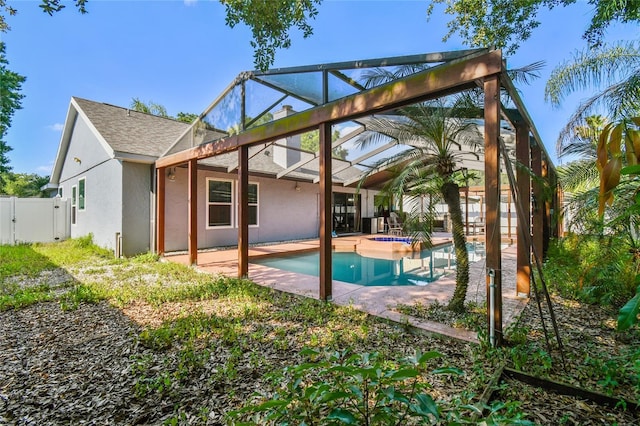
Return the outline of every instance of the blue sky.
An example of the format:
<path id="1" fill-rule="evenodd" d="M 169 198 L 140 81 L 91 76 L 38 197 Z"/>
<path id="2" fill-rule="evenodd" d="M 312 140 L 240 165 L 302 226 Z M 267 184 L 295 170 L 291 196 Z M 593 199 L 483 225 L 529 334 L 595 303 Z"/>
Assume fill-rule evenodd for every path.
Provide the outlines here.
<path id="1" fill-rule="evenodd" d="M 40 11 L 39 1 L 9 0 L 8 4 L 18 9 L 18 15 L 6 18 L 11 30 L 0 37 L 5 42 L 10 69 L 27 77 L 23 90 L 23 109 L 17 111 L 6 139 L 13 148 L 9 155 L 13 172 L 46 175 L 51 173 L 71 95 L 126 107 L 134 97 L 164 105 L 172 116 L 180 112 L 201 113 L 240 71 L 253 69 L 253 51 L 250 46 L 251 32 L 243 25 L 230 30 L 225 24 L 224 8 L 216 1 L 203 0 L 147 1 L 88 1 L 89 14 L 81 15 L 71 6 L 51 17 Z M 313 22 L 314 34 L 307 40 L 294 31 L 292 48 L 277 52 L 274 67 L 283 67 L 423 53 L 467 48 L 456 37 L 443 44 L 448 18 L 439 8 L 429 22 L 425 17 L 429 1 L 370 1 L 324 0 Z M 547 64 L 539 79 L 531 85 L 521 87 L 522 97 L 545 143 L 548 152 L 554 157 L 557 134 L 584 93 L 569 98 L 561 109 L 554 109 L 544 101 L 544 84 L 552 69 L 576 50 L 586 46 L 581 37 L 590 20 L 589 6 L 586 1 L 579 0 L 578 4 L 541 15 L 542 24 L 513 57 L 508 58 L 508 67 L 518 67 L 542 59 Z M 608 40 L 637 38 L 637 26 L 615 26 L 608 33 Z"/>

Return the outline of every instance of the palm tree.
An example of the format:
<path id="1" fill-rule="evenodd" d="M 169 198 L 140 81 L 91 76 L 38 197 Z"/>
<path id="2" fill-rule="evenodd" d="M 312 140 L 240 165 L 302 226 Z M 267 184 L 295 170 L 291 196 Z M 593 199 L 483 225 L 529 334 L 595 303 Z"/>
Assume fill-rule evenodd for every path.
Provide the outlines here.
<path id="1" fill-rule="evenodd" d="M 640 42 L 619 43 L 595 49 L 576 52 L 572 60 L 564 63 L 554 69 L 547 83 L 545 90 L 545 99 L 555 106 L 560 106 L 565 97 L 579 90 L 596 89 L 595 94 L 581 103 L 561 132 L 558 139 L 557 148 L 560 152 L 563 146 L 575 139 L 577 130 L 586 124 L 586 118 L 598 112 L 598 108 L 604 108 L 607 112 L 610 120 L 614 121 L 635 115 L 640 109 Z"/>
<path id="2" fill-rule="evenodd" d="M 460 188 L 455 178 L 459 172 L 463 145 L 477 151 L 479 136 L 475 123 L 459 118 L 458 110 L 469 108 L 468 98 L 456 97 L 450 105 L 444 100 L 431 101 L 403 108 L 395 115 L 377 116 L 367 122 L 367 129 L 373 131 L 367 137 L 359 140 L 360 147 L 387 141 L 390 136 L 408 148 L 392 157 L 380 161 L 362 177 L 361 184 L 371 174 L 378 170 L 394 166 L 396 171 L 390 184 L 396 194 L 403 194 L 412 191 L 416 192 L 421 185 L 428 181 L 435 183 L 444 201 L 447 205 L 452 225 L 452 234 L 457 263 L 456 274 L 456 288 L 447 308 L 458 313 L 466 310 L 464 305 L 469 279 L 469 264 L 459 192 Z M 425 191 L 429 190 L 430 185 L 425 185 Z"/>
<path id="3" fill-rule="evenodd" d="M 578 126 L 573 132 L 574 136 L 570 141 L 561 145 L 557 153 L 559 158 L 571 158 L 570 162 L 563 166 L 559 167 L 558 172 L 561 184 L 564 190 L 570 193 L 580 194 L 599 185 L 599 172 L 596 166 L 598 140 L 603 130 L 608 123 L 607 119 L 600 115 L 588 116 L 585 120 L 586 124 L 582 126 Z"/>
<path id="4" fill-rule="evenodd" d="M 138 98 L 132 98 L 132 101 L 129 107 L 135 111 L 136 111 L 158 116 L 163 117 L 169 117 L 166 109 L 163 105 L 150 101 L 146 103 Z"/>

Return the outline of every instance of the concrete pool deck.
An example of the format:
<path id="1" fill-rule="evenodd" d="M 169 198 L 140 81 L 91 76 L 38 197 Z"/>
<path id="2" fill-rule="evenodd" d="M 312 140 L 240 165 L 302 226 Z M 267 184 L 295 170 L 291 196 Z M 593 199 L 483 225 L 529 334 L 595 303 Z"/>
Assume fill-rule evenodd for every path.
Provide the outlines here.
<path id="1" fill-rule="evenodd" d="M 455 287 L 455 270 L 450 270 L 445 276 L 425 286 L 368 287 L 334 280 L 332 287 L 332 302 L 339 305 L 350 305 L 357 309 L 382 318 L 404 324 L 408 324 L 425 331 L 444 335 L 471 342 L 477 342 L 476 332 L 450 327 L 440 323 L 422 320 L 399 313 L 394 308 L 399 305 L 409 305 L 417 303 L 427 304 L 437 302 L 445 305 L 451 297 Z M 255 264 L 250 261 L 249 268 L 249 278 L 258 284 L 286 292 L 319 299 L 319 277 L 290 272 Z M 516 296 L 516 246 L 512 245 L 502 250 L 503 331 L 519 316 L 529 299 Z M 202 251 L 198 253 L 197 269 L 209 273 L 235 277 L 238 269 L 237 249 Z M 310 240 L 297 242 L 251 247 L 249 251 L 250 259 L 256 257 L 317 250 L 319 246 L 319 240 Z M 485 261 L 481 261 L 470 263 L 470 278 L 466 301 L 481 304 L 486 300 L 485 275 Z M 336 250 L 351 250 L 370 236 L 350 236 L 334 238 L 332 244 Z M 164 257 L 170 261 L 187 264 L 189 257 L 185 254 L 168 254 Z M 451 240 L 447 234 L 434 235 L 433 241 L 434 245 L 446 243 Z"/>

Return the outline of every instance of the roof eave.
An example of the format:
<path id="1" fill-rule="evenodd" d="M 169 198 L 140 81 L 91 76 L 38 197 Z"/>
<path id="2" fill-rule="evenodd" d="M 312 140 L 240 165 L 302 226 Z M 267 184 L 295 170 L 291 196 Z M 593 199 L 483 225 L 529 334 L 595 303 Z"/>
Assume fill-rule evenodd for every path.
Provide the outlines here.
<path id="1" fill-rule="evenodd" d="M 76 108 L 78 107 L 73 100 L 70 102 L 62 134 L 52 172 L 50 179 L 50 184 L 58 186 L 62 169 L 69 145 L 73 127 L 78 115 Z"/>

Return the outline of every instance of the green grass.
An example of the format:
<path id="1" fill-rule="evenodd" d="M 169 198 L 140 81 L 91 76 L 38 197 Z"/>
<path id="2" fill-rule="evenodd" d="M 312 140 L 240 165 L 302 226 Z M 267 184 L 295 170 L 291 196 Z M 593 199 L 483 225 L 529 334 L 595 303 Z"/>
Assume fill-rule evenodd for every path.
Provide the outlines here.
<path id="1" fill-rule="evenodd" d="M 98 260 L 105 261 L 116 261 L 113 257 L 113 253 L 109 250 L 99 247 L 93 243 L 91 234 L 89 236 L 66 240 L 61 242 L 49 244 L 34 244 L 32 247 L 36 252 L 50 260 L 50 262 L 57 266 L 64 267 L 76 266 L 83 263 L 94 262 Z"/>
<path id="2" fill-rule="evenodd" d="M 16 288 L 3 294 L 8 288 L 3 286 L 4 287 L 0 293 L 0 311 L 4 311 L 10 309 L 18 309 L 37 303 L 52 300 L 53 297 L 47 285 L 40 285 L 39 286 L 27 288 Z"/>
<path id="3" fill-rule="evenodd" d="M 184 265 L 159 261 L 156 255 L 146 254 L 128 259 L 113 259 L 110 253 L 94 246 L 88 238 L 53 244 L 0 247 L 0 264 L 3 269 L 0 284 L 0 310 L 17 309 L 45 301 L 56 301 L 63 310 L 77 309 L 80 305 L 105 301 L 129 314 L 127 310 L 142 307 L 142 315 L 156 316 L 155 321 L 143 323 L 136 337 L 144 350 L 132 355 L 134 382 L 132 390 L 137 399 L 158 395 L 174 401 L 177 408 L 186 397 L 185 389 L 214 388 L 239 404 L 247 400 L 256 383 L 268 389 L 268 373 L 303 362 L 302 349 L 312 348 L 324 351 L 377 352 L 384 361 L 410 356 L 414 350 L 429 351 L 433 345 L 453 355 L 442 359 L 444 366 L 464 368 L 468 376 L 452 400 L 465 404 L 482 391 L 496 364 L 508 357 L 515 364 L 540 364 L 540 374 L 548 371 L 549 357 L 536 346 L 527 346 L 527 333 L 523 332 L 517 349 L 488 352 L 470 349 L 463 343 L 448 340 L 444 346 L 439 339 L 411 334 L 401 326 L 392 326 L 355 309 L 275 291 L 245 280 L 200 273 Z M 402 307 L 404 313 L 474 330 L 485 326 L 484 306 L 468 305 L 468 313 L 462 316 L 450 317 L 444 305 L 418 305 Z M 636 351 L 632 357 L 626 354 L 612 363 L 590 361 L 594 371 L 598 372 L 605 388 L 615 390 L 624 375 L 640 371 L 640 352 Z M 62 267 L 78 278 L 76 282 L 52 284 L 31 279 L 31 288 L 18 284 L 20 277 L 44 277 L 41 272 Z"/>
<path id="4" fill-rule="evenodd" d="M 23 275 L 33 277 L 42 271 L 55 268 L 56 264 L 48 257 L 36 251 L 34 246 L 25 244 L 14 246 L 0 246 L 0 282 L 4 281 L 9 277 L 19 275 Z"/>

